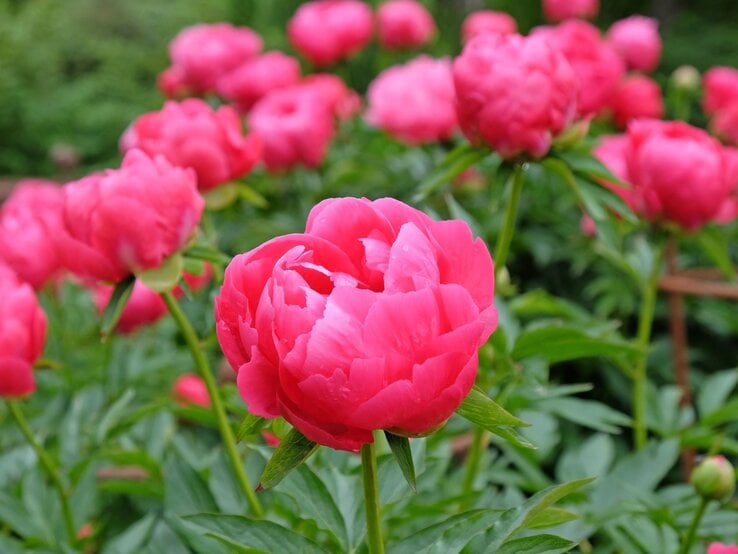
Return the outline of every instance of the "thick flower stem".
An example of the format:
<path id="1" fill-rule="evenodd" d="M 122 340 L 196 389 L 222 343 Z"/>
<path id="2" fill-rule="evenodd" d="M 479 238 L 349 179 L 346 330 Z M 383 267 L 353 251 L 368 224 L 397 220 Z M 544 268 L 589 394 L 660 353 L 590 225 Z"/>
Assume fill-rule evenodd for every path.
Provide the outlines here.
<path id="1" fill-rule="evenodd" d="M 211 399 L 212 408 L 217 420 L 219 431 L 231 464 L 239 485 L 249 504 L 254 516 L 262 518 L 264 514 L 263 510 L 238 452 L 233 431 L 228 421 L 221 397 L 208 362 L 202 350 L 197 336 L 192 326 L 171 292 L 162 292 L 161 296 L 180 329 L 190 350 L 198 372 L 204 381 Z"/>
<path id="2" fill-rule="evenodd" d="M 679 550 L 679 554 L 686 554 L 690 551 L 695 539 L 697 530 L 710 500 L 704 497 L 701 497 L 700 503 L 695 513 L 686 537 Z"/>
<path id="3" fill-rule="evenodd" d="M 659 279 L 663 254 L 663 248 L 659 246 L 648 281 L 644 285 L 641 302 L 637 336 L 637 344 L 640 351 L 638 361 L 633 373 L 633 398 L 634 442 L 637 450 L 643 448 L 647 441 L 646 406 L 647 362 L 652 327 L 657 298 Z"/>
<path id="4" fill-rule="evenodd" d="M 361 453 L 363 480 L 365 505 L 367 528 L 367 541 L 369 554 L 384 554 L 384 542 L 383 544 L 377 476 L 377 465 L 375 453 L 375 448 L 373 443 L 367 443 L 362 446 Z"/>
<path id="5" fill-rule="evenodd" d="M 6 401 L 9 411 L 15 420 L 21 431 L 37 455 L 38 459 L 48 476 L 59 497 L 68 539 L 71 544 L 75 544 L 77 532 L 74 523 L 73 515 L 70 507 L 68 494 L 62 482 L 55 464 L 43 447 L 37 440 L 26 419 L 21 409 L 20 404 L 15 401 Z"/>

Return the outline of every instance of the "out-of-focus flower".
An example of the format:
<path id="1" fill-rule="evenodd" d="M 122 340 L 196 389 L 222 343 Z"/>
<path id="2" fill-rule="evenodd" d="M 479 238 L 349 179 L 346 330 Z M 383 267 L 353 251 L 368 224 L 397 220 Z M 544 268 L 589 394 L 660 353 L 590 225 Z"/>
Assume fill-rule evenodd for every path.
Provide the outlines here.
<path id="1" fill-rule="evenodd" d="M 616 22 L 611 26 L 607 34 L 607 40 L 622 57 L 628 69 L 646 72 L 653 71 L 658 65 L 661 57 L 662 43 L 658 28 L 658 21 L 652 18 L 641 16 L 632 16 Z"/>
<path id="2" fill-rule="evenodd" d="M 12 268 L 17 275 L 37 289 L 59 276 L 61 269 L 61 263 L 53 237 L 59 234 L 62 224 L 63 195 L 62 188 L 56 183 L 38 179 L 25 179 L 18 183 L 10 196 L 0 208 L 0 258 Z"/>
<path id="3" fill-rule="evenodd" d="M 732 544 L 725 544 L 714 542 L 709 544 L 707 549 L 706 554 L 738 554 L 738 545 Z"/>
<path id="4" fill-rule="evenodd" d="M 207 408 L 211 407 L 211 399 L 205 383 L 202 378 L 194 374 L 186 374 L 178 377 L 173 386 L 172 392 L 175 401 L 183 406 L 194 405 L 201 406 Z"/>
<path id="5" fill-rule="evenodd" d="M 594 19 L 598 14 L 599 10 L 599 0 L 543 0 L 542 3 L 543 12 L 546 19 L 551 22 L 557 22 L 572 18 Z"/>
<path id="6" fill-rule="evenodd" d="M 664 114 L 663 100 L 661 90 L 657 82 L 648 76 L 635 74 L 624 78 L 615 91 L 612 102 L 613 118 L 616 125 L 621 129 L 625 129 L 630 121 L 639 118 L 646 118 L 661 119 Z"/>
<path id="7" fill-rule="evenodd" d="M 347 198 L 325 200 L 311 210 L 304 233 L 278 237 L 236 258 L 229 264 L 216 306 L 217 332 L 222 349 L 237 374 L 238 387 L 252 414 L 270 418 L 283 416 L 309 439 L 334 448 L 354 451 L 372 440 L 372 431 L 379 429 L 410 435 L 427 433 L 445 422 L 470 391 L 477 372 L 477 351 L 497 325 L 497 314 L 493 303 L 494 277 L 492 260 L 482 239 L 475 239 L 464 221 L 433 221 L 423 213 L 393 199 L 375 200 Z"/>
<path id="8" fill-rule="evenodd" d="M 710 123 L 711 130 L 719 137 L 723 140 L 734 145 L 738 145 L 738 99 L 734 104 L 715 113 Z"/>
<path id="9" fill-rule="evenodd" d="M 348 57 L 363 48 L 371 38 L 373 30 L 373 16 L 370 6 L 358 0 L 315 0 L 301 4 L 288 23 L 287 30 L 289 41 L 306 59 L 316 66 L 326 66 Z"/>
<path id="10" fill-rule="evenodd" d="M 377 12 L 378 41 L 384 47 L 390 49 L 417 48 L 430 41 L 436 31 L 436 25 L 430 12 L 421 4 L 415 0 L 388 0 L 380 5 Z"/>
<path id="11" fill-rule="evenodd" d="M 328 105 L 330 109 L 339 120 L 347 119 L 353 116 L 360 110 L 361 102 L 359 95 L 353 90 L 348 87 L 338 76 L 326 73 L 318 73 L 307 76 L 301 83 L 302 88 L 308 90 L 313 90 L 320 100 Z"/>
<path id="12" fill-rule="evenodd" d="M 400 140 L 413 144 L 449 139 L 457 126 L 454 87 L 450 59 L 434 59 L 427 56 L 421 56 L 403 65 L 392 67 L 382 72 L 370 85 L 367 93 L 368 101 L 367 121 Z"/>
<path id="13" fill-rule="evenodd" d="M 727 67 L 713 67 L 704 74 L 703 81 L 704 94 L 703 99 L 703 110 L 709 115 L 713 115 L 717 112 L 738 103 L 738 69 Z"/>
<path id="14" fill-rule="evenodd" d="M 168 101 L 162 110 L 145 114 L 137 118 L 124 133 L 120 142 L 123 152 L 138 148 L 150 156 L 161 155 L 175 166 L 193 169 L 197 176 L 198 188 L 204 192 L 247 174 L 261 158 L 261 141 L 255 134 L 243 135 L 241 122 L 235 110 L 227 105 L 214 110 L 200 99 L 187 99 L 181 102 Z"/>
<path id="15" fill-rule="evenodd" d="M 590 215 L 585 213 L 582 217 L 580 221 L 580 230 L 583 235 L 588 237 L 592 237 L 596 234 L 597 230 L 596 224 Z"/>
<path id="16" fill-rule="evenodd" d="M 480 34 L 489 32 L 503 34 L 511 34 L 517 32 L 517 21 L 508 13 L 490 10 L 481 10 L 473 12 L 466 17 L 461 28 L 462 41 L 466 43 L 476 36 Z"/>
<path id="17" fill-rule="evenodd" d="M 507 159 L 522 153 L 538 158 L 544 156 L 550 148 L 553 138 L 559 134 L 572 122 L 576 109 L 577 84 L 575 75 L 565 58 L 542 38 L 534 36 L 525 38 L 516 34 L 502 35 L 492 33 L 480 35 L 471 40 L 454 62 L 453 73 L 457 98 L 457 111 L 462 131 L 473 144 L 486 143 Z"/>

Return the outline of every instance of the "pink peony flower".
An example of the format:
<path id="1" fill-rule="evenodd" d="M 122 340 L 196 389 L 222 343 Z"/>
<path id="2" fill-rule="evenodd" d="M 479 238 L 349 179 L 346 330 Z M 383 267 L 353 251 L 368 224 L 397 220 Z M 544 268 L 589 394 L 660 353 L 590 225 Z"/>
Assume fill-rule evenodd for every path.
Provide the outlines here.
<path id="1" fill-rule="evenodd" d="M 205 383 L 202 378 L 194 374 L 186 374 L 178 377 L 173 386 L 173 397 L 177 403 L 184 406 L 191 405 L 196 405 L 208 408 L 211 406 L 211 400 Z"/>
<path id="2" fill-rule="evenodd" d="M 46 318 L 30 285 L 20 281 L 10 268 L 0 265 L 0 341 L 0 397 L 9 398 L 19 398 L 33 393 L 36 388 L 33 372 L 33 365 L 40 356 L 45 343 L 47 323 Z"/>
<path id="3" fill-rule="evenodd" d="M 131 150 L 126 155 L 120 168 L 89 176 L 64 186 L 63 228 L 58 239 L 59 252 L 64 266 L 80 277 L 116 283 L 130 274 L 159 267 L 165 259 L 182 249 L 193 235 L 203 209 L 204 201 L 197 191 L 195 174 L 192 170 L 174 167 L 161 156 L 152 159 L 139 150 Z"/>
<path id="4" fill-rule="evenodd" d="M 214 90 L 218 79 L 258 54 L 262 48 L 262 40 L 258 34 L 246 27 L 235 27 L 227 23 L 195 25 L 184 29 L 174 38 L 169 47 L 170 56 L 174 69 L 168 69 L 160 80 L 160 87 L 177 91 L 186 87 L 196 94 L 203 94 Z"/>
<path id="5" fill-rule="evenodd" d="M 689 231 L 695 230 L 719 216 L 734 186 L 735 176 L 727 150 L 705 132 L 682 122 L 667 122 L 655 120 L 636 120 L 631 123 L 625 136 L 605 142 L 595 153 L 614 175 L 633 186 L 629 189 L 610 185 L 631 207 L 634 211 L 646 219 L 654 222 L 666 221 L 674 223 Z"/>
<path id="6" fill-rule="evenodd" d="M 467 224 L 461 221 L 433 221 L 423 213 L 393 199 L 375 200 L 345 198 L 325 200 L 312 209 L 304 233 L 278 237 L 236 258 L 228 266 L 215 310 L 218 337 L 225 355 L 237 373 L 237 385 L 251 413 L 270 418 L 283 416 L 311 440 L 335 448 L 354 451 L 372 440 L 372 430 L 386 429 L 405 434 L 423 434 L 446 422 L 471 389 L 478 369 L 477 351 L 496 327 L 497 315 L 493 302 L 493 263 L 482 239 L 474 239 Z"/>
<path id="7" fill-rule="evenodd" d="M 253 133 L 246 136 L 242 135 L 242 124 L 235 110 L 227 105 L 214 110 L 200 99 L 187 99 L 181 102 L 167 101 L 161 111 L 147 113 L 136 119 L 124 133 L 120 141 L 121 149 L 126 152 L 132 149 L 139 149 L 151 156 L 161 155 L 175 166 L 194 169 L 199 189 L 204 192 L 247 174 L 261 158 L 261 141 Z"/>
<path id="8" fill-rule="evenodd" d="M 299 164 L 314 167 L 320 164 L 324 157 L 333 134 L 335 125 L 332 106 L 322 98 L 319 89 L 310 87 L 296 86 L 277 90 L 267 95 L 254 106 L 248 117 L 249 127 L 261 137 L 264 145 L 263 158 L 267 168 L 271 171 L 287 169 Z"/>
<path id="9" fill-rule="evenodd" d="M 543 0 L 542 3 L 543 12 L 546 19 L 551 22 L 558 22 L 566 19 L 575 18 L 593 19 L 598 15 L 599 9 L 599 0 Z"/>
<path id="10" fill-rule="evenodd" d="M 457 126 L 457 120 L 455 106 L 455 94 L 450 60 L 445 58 L 436 60 L 427 56 L 421 56 L 405 64 L 392 67 L 382 72 L 370 85 L 367 94 L 369 107 L 365 117 L 369 123 L 382 129 L 398 139 L 413 144 L 450 139 Z"/>
<path id="11" fill-rule="evenodd" d="M 194 93 L 187 82 L 185 73 L 180 67 L 170 66 L 160 73 L 157 79 L 157 87 L 164 96 L 168 98 L 178 99 L 185 98 Z"/>
<path id="12" fill-rule="evenodd" d="M 219 79 L 216 86 L 219 95 L 228 100 L 235 102 L 239 110 L 245 113 L 259 100 L 271 91 L 297 84 L 300 80 L 300 66 L 297 60 L 278 51 L 271 51 L 247 61 L 242 65 Z"/>
<path id="13" fill-rule="evenodd" d="M 373 30 L 373 15 L 370 7 L 360 0 L 314 0 L 305 3 L 300 6 L 288 23 L 287 30 L 289 41 L 306 59 L 316 66 L 327 66 L 348 57 L 362 49 L 370 41 Z"/>
<path id="14" fill-rule="evenodd" d="M 330 109 L 339 120 L 348 119 L 355 115 L 359 110 L 361 106 L 361 101 L 359 95 L 353 90 L 347 87 L 340 77 L 332 74 L 322 73 L 318 73 L 307 76 L 301 83 L 303 89 L 312 89 L 320 99 L 328 105 Z"/>
<path id="15" fill-rule="evenodd" d="M 646 72 L 653 71 L 659 64 L 662 48 L 661 38 L 658 31 L 658 21 L 652 18 L 636 15 L 615 22 L 610 28 L 607 34 L 607 40 L 622 57 L 628 69 Z"/>
<path id="16" fill-rule="evenodd" d="M 578 20 L 568 20 L 554 27 L 541 27 L 536 29 L 532 35 L 545 37 L 554 48 L 562 52 L 571 65 L 579 82 L 579 92 L 577 102 L 578 114 L 583 117 L 594 115 L 610 105 L 613 94 L 625 71 L 624 63 L 614 48 L 603 40 L 598 29 L 589 23 Z"/>
<path id="17" fill-rule="evenodd" d="M 62 224 L 63 193 L 61 188 L 57 183 L 38 179 L 25 179 L 18 183 L 10 196 L 0 208 L 0 259 L 6 262 L 22 279 L 38 289 L 58 277 L 61 271 L 61 262 L 52 237 L 58 234 Z"/>
<path id="18" fill-rule="evenodd" d="M 481 10 L 473 12 L 467 16 L 462 24 L 461 33 L 464 45 L 479 34 L 490 32 L 498 33 L 503 35 L 517 33 L 517 21 L 508 13 L 490 10 Z"/>
<path id="19" fill-rule="evenodd" d="M 706 114 L 713 115 L 717 112 L 738 103 L 738 69 L 727 67 L 714 67 L 706 72 L 703 77 L 703 86 L 704 90 L 703 103 L 703 108 Z"/>
<path id="20" fill-rule="evenodd" d="M 553 138 L 563 131 L 572 121 L 575 113 L 577 88 L 575 75 L 566 60 L 541 37 L 523 37 L 517 34 L 503 35 L 490 33 L 480 35 L 470 41 L 454 63 L 453 73 L 457 98 L 457 112 L 462 131 L 473 144 L 484 142 L 508 159 L 522 153 L 541 158 L 548 152 Z"/>
<path id="21" fill-rule="evenodd" d="M 706 554 L 738 554 L 738 545 L 731 545 L 714 542 L 709 544 L 707 549 Z"/>
<path id="22" fill-rule="evenodd" d="M 623 79 L 616 90 L 612 100 L 613 120 L 620 129 L 625 129 L 630 121 L 639 118 L 648 118 L 661 119 L 664 114 L 664 108 L 661 90 L 657 82 L 651 78 L 643 75 L 634 74 Z"/>
<path id="23" fill-rule="evenodd" d="M 710 123 L 711 130 L 719 137 L 725 141 L 732 144 L 738 145 L 738 98 L 734 104 L 715 113 Z"/>
<path id="24" fill-rule="evenodd" d="M 379 43 L 384 47 L 390 49 L 416 48 L 425 44 L 431 40 L 436 31 L 436 26 L 432 16 L 424 6 L 415 0 L 388 0 L 381 4 L 377 11 L 377 23 Z"/>

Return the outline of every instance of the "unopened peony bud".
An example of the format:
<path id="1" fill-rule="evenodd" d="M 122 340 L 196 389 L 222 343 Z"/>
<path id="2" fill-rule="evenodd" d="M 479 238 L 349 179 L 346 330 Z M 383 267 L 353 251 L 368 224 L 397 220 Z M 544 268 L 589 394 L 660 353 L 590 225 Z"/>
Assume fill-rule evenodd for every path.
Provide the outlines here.
<path id="1" fill-rule="evenodd" d="M 723 456 L 711 456 L 705 459 L 696 467 L 691 476 L 690 481 L 700 495 L 706 499 L 712 499 L 720 501 L 725 501 L 730 498 L 735 490 L 736 484 L 736 478 L 735 471 L 731 463 Z"/>
<path id="2" fill-rule="evenodd" d="M 690 65 L 681 65 L 671 75 L 670 80 L 672 85 L 677 89 L 695 93 L 699 88 L 701 79 L 699 71 L 694 67 Z"/>

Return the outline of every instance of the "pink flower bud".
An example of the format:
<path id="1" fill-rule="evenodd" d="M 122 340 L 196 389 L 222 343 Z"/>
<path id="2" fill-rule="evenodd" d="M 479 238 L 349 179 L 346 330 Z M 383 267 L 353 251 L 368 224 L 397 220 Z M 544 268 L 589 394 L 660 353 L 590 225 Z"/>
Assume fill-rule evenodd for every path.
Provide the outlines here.
<path id="1" fill-rule="evenodd" d="M 191 405 L 196 405 L 208 408 L 211 406 L 211 400 L 205 383 L 199 375 L 191 374 L 186 374 L 177 378 L 173 386 L 173 395 L 176 402 L 184 406 Z"/>
<path id="2" fill-rule="evenodd" d="M 461 32 L 463 44 L 465 44 L 479 34 L 491 32 L 505 35 L 517 32 L 517 22 L 512 16 L 504 12 L 489 10 L 480 10 L 469 14 L 465 19 L 462 25 Z"/>
<path id="3" fill-rule="evenodd" d="M 727 67 L 714 67 L 705 73 L 703 79 L 704 94 L 703 99 L 703 108 L 706 114 L 711 115 L 728 107 L 738 103 L 738 69 Z"/>
<path id="4" fill-rule="evenodd" d="M 706 499 L 722 501 L 728 500 L 734 493 L 736 486 L 736 477 L 735 470 L 731 463 L 722 455 L 706 457 L 693 471 L 690 477 L 690 481 L 699 495 Z"/>
<path id="5" fill-rule="evenodd" d="M 377 11 L 378 42 L 384 47 L 390 49 L 417 48 L 430 41 L 436 31 L 436 26 L 432 16 L 424 6 L 415 0 L 388 0 L 380 5 Z"/>
<path id="6" fill-rule="evenodd" d="M 649 77 L 635 74 L 623 79 L 617 88 L 612 100 L 613 120 L 620 129 L 625 129 L 630 121 L 640 118 L 646 118 L 661 119 L 664 114 L 664 108 L 661 90 L 657 82 Z"/>
<path id="7" fill-rule="evenodd" d="M 371 441 L 374 429 L 392 429 L 411 435 L 423 434 L 443 423 L 455 411 L 473 385 L 477 370 L 477 351 L 497 325 L 497 314 L 493 303 L 494 275 L 490 254 L 481 239 L 474 239 L 468 225 L 461 221 L 433 221 L 423 213 L 393 199 L 375 200 L 343 198 L 326 200 L 315 206 L 308 217 L 305 233 L 281 236 L 235 258 L 228 266 L 215 309 L 217 334 L 223 351 L 237 374 L 237 385 L 252 414 L 270 418 L 282 416 L 311 440 L 335 448 L 354 451 Z"/>
<path id="8" fill-rule="evenodd" d="M 599 9 L 599 0 L 542 0 L 542 6 L 545 18 L 551 22 L 558 22 L 567 19 L 574 18 L 593 19 L 598 15 Z"/>
<path id="9" fill-rule="evenodd" d="M 607 40 L 622 57 L 628 69 L 646 72 L 653 71 L 658 65 L 661 57 L 662 45 L 661 38 L 658 31 L 658 21 L 652 18 L 641 16 L 632 16 L 616 22 L 612 25 L 607 34 Z"/>
<path id="10" fill-rule="evenodd" d="M 457 112 L 462 131 L 473 144 L 486 143 L 507 159 L 522 153 L 538 158 L 543 156 L 549 151 L 553 138 L 559 134 L 572 122 L 576 107 L 577 82 L 574 73 L 564 57 L 550 46 L 544 38 L 534 36 L 526 38 L 516 34 L 504 35 L 490 33 L 477 36 L 468 43 L 461 54 L 454 62 L 453 73 L 457 99 Z"/>

